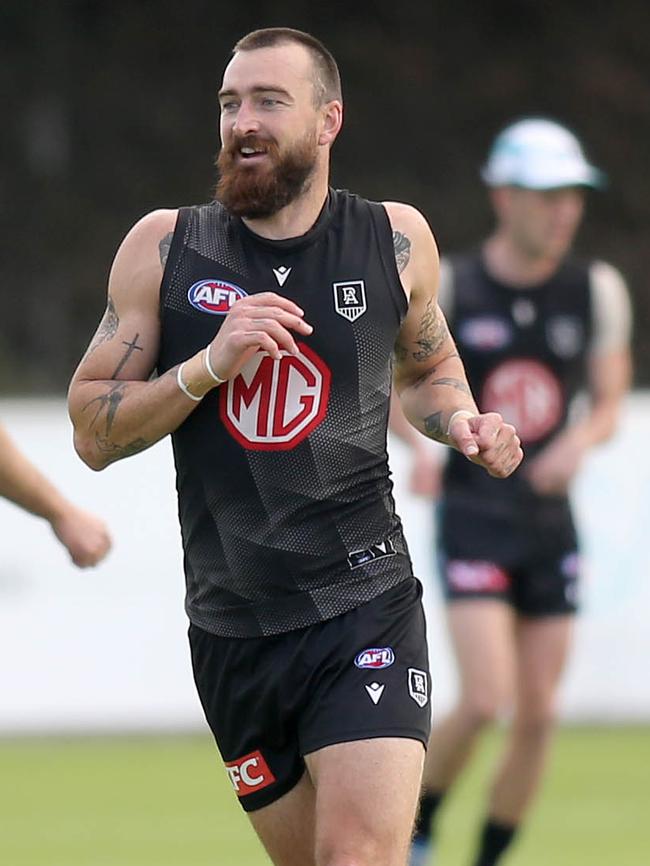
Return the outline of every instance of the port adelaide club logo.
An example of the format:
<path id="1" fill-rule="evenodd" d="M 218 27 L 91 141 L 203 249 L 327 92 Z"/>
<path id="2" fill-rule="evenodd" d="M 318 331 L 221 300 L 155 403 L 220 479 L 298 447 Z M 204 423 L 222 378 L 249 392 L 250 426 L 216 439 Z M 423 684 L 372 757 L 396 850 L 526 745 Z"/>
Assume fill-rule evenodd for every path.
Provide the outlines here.
<path id="1" fill-rule="evenodd" d="M 194 283 L 189 289 L 187 296 L 190 304 L 199 311 L 213 315 L 225 316 L 230 310 L 236 300 L 248 296 L 243 289 L 236 285 L 220 279 L 205 279 Z"/>
<path id="2" fill-rule="evenodd" d="M 352 280 L 333 283 L 334 299 L 334 303 L 335 309 L 338 314 L 352 322 L 356 321 L 367 310 L 366 299 L 365 285 L 363 280 Z"/>

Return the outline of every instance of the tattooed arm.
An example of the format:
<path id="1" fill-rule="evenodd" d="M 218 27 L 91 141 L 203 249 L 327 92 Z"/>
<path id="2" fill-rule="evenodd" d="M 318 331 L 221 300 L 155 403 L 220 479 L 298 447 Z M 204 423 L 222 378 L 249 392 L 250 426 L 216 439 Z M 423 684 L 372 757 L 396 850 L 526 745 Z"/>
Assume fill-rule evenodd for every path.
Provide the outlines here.
<path id="1" fill-rule="evenodd" d="M 480 415 L 469 387 L 462 362 L 437 301 L 439 262 L 435 241 L 423 216 L 411 206 L 395 203 L 385 203 L 392 228 L 397 267 L 409 305 L 395 344 L 394 383 L 404 414 L 411 425 L 428 437 L 454 447 L 474 462 L 484 466 L 490 474 L 504 476 L 513 472 L 523 456 L 514 429 L 494 413 Z"/>
<path id="2" fill-rule="evenodd" d="M 153 381 L 149 381 L 157 359 L 159 343 L 159 315 L 158 304 L 160 284 L 177 216 L 177 211 L 163 210 L 149 214 L 133 227 L 120 246 L 111 270 L 106 310 L 95 335 L 72 380 L 69 391 L 69 409 L 74 428 L 74 446 L 87 465 L 98 470 L 117 460 L 142 451 L 176 428 L 197 405 L 179 390 L 176 380 L 176 369 Z M 198 374 L 192 381 L 198 396 L 215 385 L 206 380 L 198 359 L 188 360 L 185 369 L 189 378 L 195 367 Z"/>
<path id="3" fill-rule="evenodd" d="M 284 351 L 299 352 L 291 330 L 304 335 L 313 331 L 299 306 L 270 291 L 239 299 L 226 316 L 213 341 L 182 363 L 181 388 L 178 380 L 179 366 L 150 382 L 150 377 L 157 360 L 160 336 L 159 309 L 159 290 L 177 216 L 175 211 L 154 211 L 137 223 L 124 240 L 117 254 L 110 274 L 107 308 L 93 341 L 73 377 L 69 391 L 69 409 L 74 428 L 74 444 L 79 455 L 91 468 L 99 470 L 113 462 L 144 450 L 177 428 L 197 406 L 206 393 L 236 374 L 253 354 L 261 349 L 279 359 Z M 218 380 L 209 375 L 208 360 Z"/>

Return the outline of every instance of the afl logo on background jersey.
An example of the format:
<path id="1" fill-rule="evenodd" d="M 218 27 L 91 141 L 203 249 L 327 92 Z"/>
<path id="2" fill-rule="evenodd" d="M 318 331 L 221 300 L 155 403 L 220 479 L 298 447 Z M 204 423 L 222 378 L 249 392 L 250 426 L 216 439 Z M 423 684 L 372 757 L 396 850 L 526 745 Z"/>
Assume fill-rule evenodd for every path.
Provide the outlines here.
<path id="1" fill-rule="evenodd" d="M 283 351 L 278 361 L 263 351 L 258 351 L 245 365 L 237 376 L 230 380 L 219 389 L 221 419 L 233 437 L 248 450 L 288 450 L 297 446 L 321 423 L 327 412 L 331 376 L 329 368 L 318 355 L 304 344 L 298 342 L 299 356 Z"/>
<path id="2" fill-rule="evenodd" d="M 381 648 L 367 648 L 358 653 L 355 659 L 355 666 L 361 669 L 382 669 L 391 666 L 394 662 L 395 658 L 394 653 L 391 647 L 385 647 Z"/>
<path id="3" fill-rule="evenodd" d="M 190 304 L 200 311 L 215 315 L 225 316 L 238 299 L 247 296 L 246 291 L 231 283 L 216 279 L 205 279 L 195 283 L 189 288 L 187 296 Z"/>

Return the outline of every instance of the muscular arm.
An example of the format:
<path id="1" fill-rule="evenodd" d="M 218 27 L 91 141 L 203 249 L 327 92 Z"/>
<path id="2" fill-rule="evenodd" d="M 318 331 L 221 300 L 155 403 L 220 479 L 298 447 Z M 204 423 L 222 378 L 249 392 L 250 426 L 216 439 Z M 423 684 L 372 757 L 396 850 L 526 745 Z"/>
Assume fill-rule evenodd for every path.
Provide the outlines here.
<path id="1" fill-rule="evenodd" d="M 238 301 L 232 307 L 212 342 L 182 364 L 182 382 L 191 397 L 178 386 L 178 366 L 157 379 L 149 381 L 157 359 L 160 338 L 159 289 L 176 219 L 176 211 L 156 211 L 143 218 L 128 234 L 117 253 L 109 279 L 107 308 L 93 340 L 73 377 L 69 391 L 69 409 L 74 428 L 74 441 L 77 452 L 91 468 L 99 470 L 113 462 L 144 450 L 177 428 L 197 406 L 200 399 L 209 391 L 236 374 L 255 353 L 262 350 L 277 359 L 284 350 L 297 354 L 298 348 L 290 330 L 309 335 L 312 330 L 299 307 L 287 299 L 270 292 L 255 294 Z M 208 371 L 205 353 L 209 353 L 211 368 L 219 378 L 217 382 Z"/>
<path id="2" fill-rule="evenodd" d="M 175 368 L 158 379 L 149 381 L 157 359 L 160 334 L 158 304 L 160 283 L 176 219 L 176 211 L 167 210 L 150 213 L 133 227 L 118 250 L 109 279 L 107 307 L 96 333 L 72 380 L 69 390 L 69 409 L 74 428 L 75 449 L 91 468 L 99 470 L 117 460 L 142 451 L 175 429 L 197 405 L 178 388 Z M 200 356 L 187 361 L 185 381 L 193 381 L 197 396 L 213 387 L 202 368 Z"/>
<path id="3" fill-rule="evenodd" d="M 404 414 L 413 427 L 430 438 L 454 447 L 470 460 L 482 466 L 493 476 L 506 477 L 518 466 L 523 456 L 515 429 L 495 413 L 480 414 L 470 390 L 462 363 L 438 303 L 438 285 L 439 263 L 435 241 L 424 218 L 410 206 L 388 203 L 386 209 L 393 229 L 396 260 L 404 289 L 409 299 L 409 305 L 395 344 L 394 386 L 399 396 Z"/>
<path id="4" fill-rule="evenodd" d="M 438 255 L 434 239 L 423 217 L 409 206 L 389 203 L 386 207 L 394 232 L 396 258 L 405 290 L 409 296 L 409 307 L 395 345 L 394 383 L 405 416 L 416 429 L 430 438 L 449 443 L 446 433 L 451 415 L 460 409 L 477 415 L 477 408 L 468 385 L 463 366 L 441 310 L 438 305 Z"/>

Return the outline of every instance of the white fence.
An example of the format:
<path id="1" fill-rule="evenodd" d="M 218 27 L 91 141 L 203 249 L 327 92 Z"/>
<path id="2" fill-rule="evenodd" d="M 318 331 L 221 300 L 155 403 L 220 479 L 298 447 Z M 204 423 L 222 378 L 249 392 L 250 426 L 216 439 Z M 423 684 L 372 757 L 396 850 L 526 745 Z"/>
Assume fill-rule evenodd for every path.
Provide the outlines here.
<path id="1" fill-rule="evenodd" d="M 31 459 L 77 502 L 105 516 L 117 541 L 109 560 L 94 571 L 75 570 L 43 521 L 31 517 L 5 501 L 0 501 L 0 729 L 1 733 L 192 729 L 203 724 L 191 677 L 185 631 L 182 566 L 170 445 L 166 440 L 144 454 L 96 474 L 85 468 L 72 452 L 70 426 L 60 401 L 0 401 L 0 418 Z M 562 711 L 564 718 L 594 720 L 650 720 L 650 677 L 646 669 L 650 651 L 650 596 L 648 536 L 650 532 L 650 454 L 644 449 L 650 429 L 650 395 L 638 394 L 629 399 L 620 436 L 591 457 L 576 492 L 588 565 L 588 576 L 576 647 L 563 690 Z M 448 707 L 454 694 L 455 680 L 433 568 L 431 505 L 409 498 L 403 488 L 407 454 L 397 441 L 390 445 L 398 499 L 417 573 L 425 582 L 437 713 Z"/>

